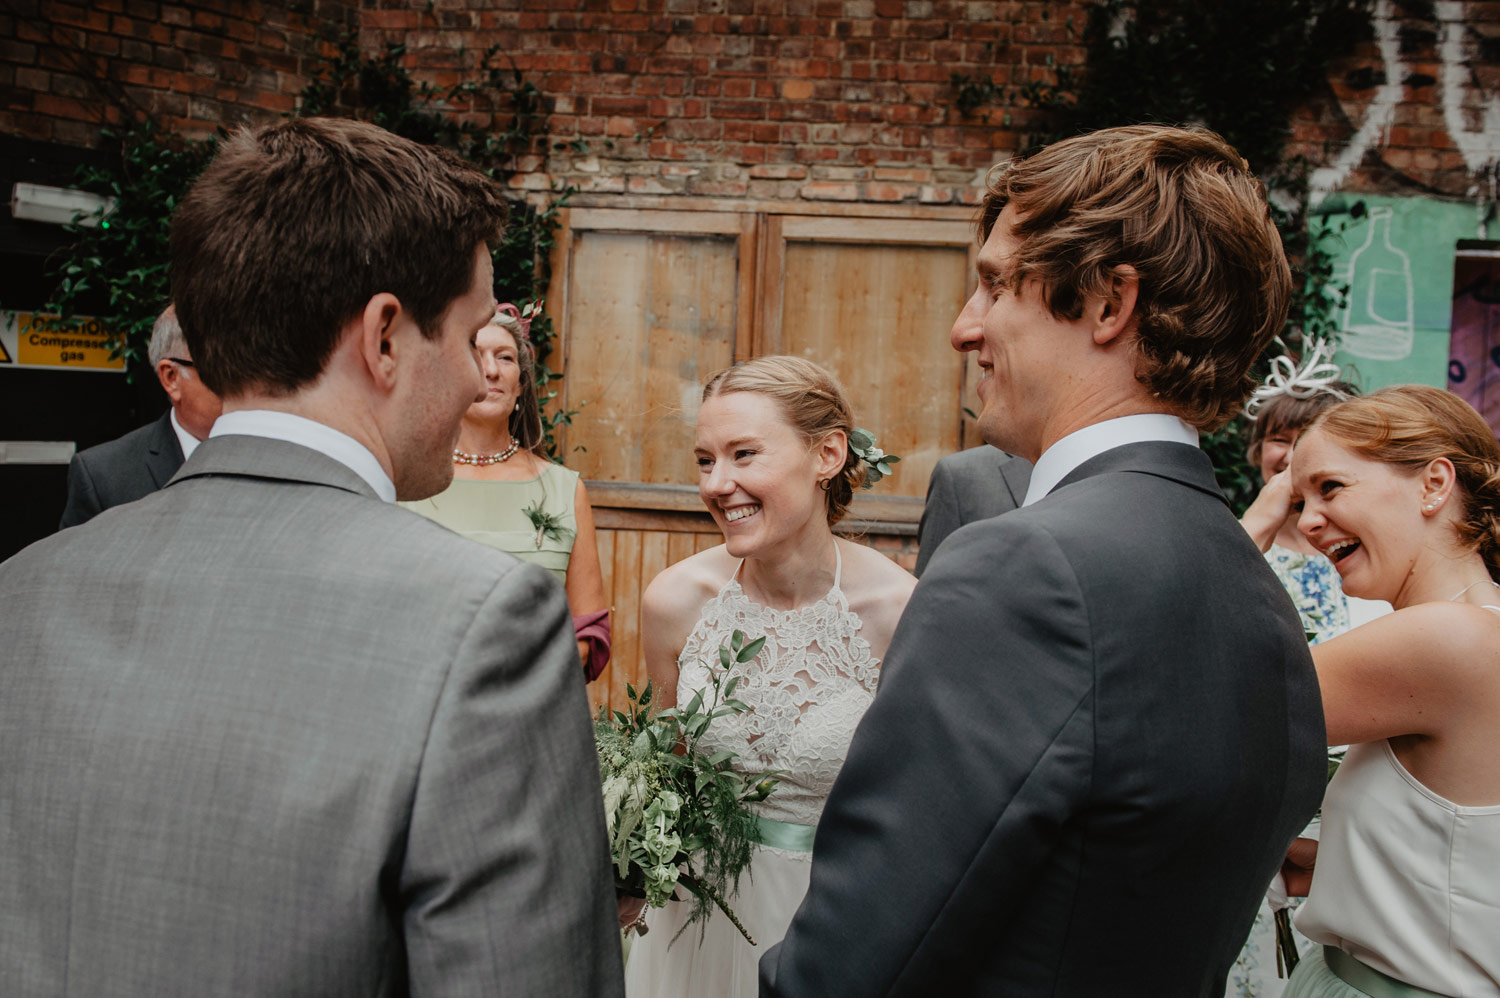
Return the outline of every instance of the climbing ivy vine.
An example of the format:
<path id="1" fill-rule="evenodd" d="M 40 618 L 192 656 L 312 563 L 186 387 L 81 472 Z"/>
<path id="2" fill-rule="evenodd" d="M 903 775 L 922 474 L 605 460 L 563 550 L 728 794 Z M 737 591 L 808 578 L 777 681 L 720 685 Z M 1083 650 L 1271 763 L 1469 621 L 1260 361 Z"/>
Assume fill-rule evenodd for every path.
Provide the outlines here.
<path id="1" fill-rule="evenodd" d="M 68 227 L 73 241 L 55 265 L 56 286 L 45 309 L 66 317 L 93 313 L 118 335 L 117 353 L 125 356 L 132 378 L 147 368 L 146 351 L 154 319 L 170 296 L 168 239 L 172 211 L 213 156 L 219 139 L 191 140 L 164 130 L 153 119 L 126 108 L 130 126 L 104 134 L 114 147 L 107 165 L 82 167 L 74 181 L 77 186 L 116 199 L 106 225 L 80 224 Z M 542 94 L 513 67 L 503 66 L 495 48 L 481 54 L 472 76 L 445 90 L 414 80 L 403 65 L 406 47 L 392 44 L 371 57 L 360 53 L 352 33 L 337 37 L 333 56 L 311 72 L 312 80 L 301 93 L 296 115 L 337 115 L 365 119 L 415 141 L 447 147 L 502 183 L 514 173 L 518 159 L 545 139 Z M 494 251 L 496 298 L 522 305 L 543 298 L 550 277 L 547 266 L 558 225 L 558 211 L 572 191 L 560 190 L 538 205 L 512 200 L 512 216 L 503 241 Z M 562 377 L 547 365 L 555 334 L 545 313 L 532 322 L 538 390 L 549 452 L 556 458 L 555 428 L 570 422 L 573 412 L 545 408 L 557 396 L 550 384 Z M 495 112 L 495 127 L 479 124 L 461 113 L 479 105 Z"/>

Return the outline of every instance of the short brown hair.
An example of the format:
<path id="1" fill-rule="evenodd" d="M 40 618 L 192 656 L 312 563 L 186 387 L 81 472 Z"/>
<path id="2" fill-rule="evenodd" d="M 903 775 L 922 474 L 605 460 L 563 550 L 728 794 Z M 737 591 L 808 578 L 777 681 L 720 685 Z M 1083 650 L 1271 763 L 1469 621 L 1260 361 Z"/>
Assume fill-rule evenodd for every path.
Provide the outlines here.
<path id="1" fill-rule="evenodd" d="M 1256 384 L 1249 370 L 1286 321 L 1292 279 L 1278 233 L 1270 217 L 1264 189 L 1241 156 L 1217 134 L 1202 128 L 1132 126 L 1100 130 L 1058 142 L 999 171 L 987 189 L 979 220 L 982 238 L 987 238 L 1004 207 L 1014 204 L 1018 217 L 1013 232 L 1020 242 L 1010 279 L 1014 290 L 1026 279 L 1038 279 L 1047 308 L 1060 319 L 1079 318 L 1087 295 L 1109 296 L 1115 269 L 1127 265 L 1140 276 L 1135 321 L 1138 362 L 1136 378 L 1183 419 L 1206 431 L 1219 428 L 1235 415 Z"/>
<path id="2" fill-rule="evenodd" d="M 1308 429 L 1320 428 L 1365 457 L 1402 467 L 1415 474 L 1437 458 L 1447 458 L 1455 469 L 1462 512 L 1457 528 L 1460 542 L 1480 552 L 1492 577 L 1500 581 L 1500 443 L 1486 422 L 1468 403 L 1449 391 L 1422 385 L 1397 385 L 1330 407 L 1313 420 Z"/>
<path id="3" fill-rule="evenodd" d="M 231 136 L 176 210 L 171 233 L 173 300 L 203 383 L 222 396 L 255 389 L 277 394 L 290 393 L 320 376 L 342 329 L 379 292 L 394 294 L 427 337 L 436 336 L 441 317 L 453 301 L 470 289 L 475 248 L 500 237 L 508 210 L 495 183 L 444 150 L 422 146 L 365 122 L 310 117 L 242 130 Z"/>
<path id="4" fill-rule="evenodd" d="M 796 356 L 767 356 L 742 363 L 717 373 L 705 385 L 701 400 L 738 392 L 750 392 L 765 395 L 774 401 L 790 425 L 809 443 L 818 443 L 832 431 L 841 430 L 847 439 L 854 429 L 852 411 L 841 386 L 831 373 L 814 362 Z M 827 518 L 830 527 L 842 519 L 852 501 L 854 490 L 862 484 L 866 476 L 864 463 L 853 448 L 849 446 L 843 468 L 829 480 L 825 494 Z"/>

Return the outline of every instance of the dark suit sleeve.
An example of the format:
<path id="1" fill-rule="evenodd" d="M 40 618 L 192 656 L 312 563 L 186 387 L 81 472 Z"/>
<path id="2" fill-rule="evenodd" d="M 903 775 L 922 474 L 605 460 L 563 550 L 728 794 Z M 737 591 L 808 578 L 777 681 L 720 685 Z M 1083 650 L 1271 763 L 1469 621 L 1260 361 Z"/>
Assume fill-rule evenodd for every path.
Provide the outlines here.
<path id="1" fill-rule="evenodd" d="M 404 866 L 399 879 L 412 995 L 622 996 L 622 959 L 592 726 L 574 636 L 562 590 L 541 569 L 518 565 L 491 591 L 464 638 L 433 717 L 412 809 Z"/>
<path id="2" fill-rule="evenodd" d="M 919 579 L 922 575 L 928 562 L 943 540 L 961 525 L 957 483 L 946 460 L 940 460 L 935 466 L 931 475 L 919 526 L 917 558 L 914 573 Z"/>
<path id="3" fill-rule="evenodd" d="M 1021 909 L 1036 878 L 1058 867 L 1053 852 L 1060 827 L 1080 812 L 1089 791 L 1093 748 L 1093 661 L 1085 611 L 1076 580 L 1055 541 L 1029 518 L 1007 516 L 967 525 L 953 535 L 958 554 L 938 560 L 916 589 L 893 639 L 875 701 L 859 727 L 818 828 L 809 891 L 783 942 L 764 956 L 760 966 L 762 996 L 846 996 L 961 993 L 975 966 L 1012 919 L 1033 917 Z"/>
<path id="4" fill-rule="evenodd" d="M 75 454 L 70 461 L 68 472 L 68 489 L 66 505 L 60 523 L 59 530 L 83 523 L 99 513 L 101 508 L 94 483 L 87 465 L 80 454 Z"/>

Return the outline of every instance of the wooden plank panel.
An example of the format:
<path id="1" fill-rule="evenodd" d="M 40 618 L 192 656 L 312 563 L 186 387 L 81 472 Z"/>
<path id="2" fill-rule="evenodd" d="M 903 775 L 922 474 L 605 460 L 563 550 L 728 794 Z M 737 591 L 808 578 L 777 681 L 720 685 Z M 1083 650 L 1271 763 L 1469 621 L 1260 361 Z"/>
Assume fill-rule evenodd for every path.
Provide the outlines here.
<path id="1" fill-rule="evenodd" d="M 979 207 L 966 205 L 925 205 L 905 203 L 887 204 L 877 203 L 762 200 L 659 195 L 580 193 L 574 195 L 569 203 L 576 208 L 632 209 L 642 211 L 753 213 L 823 216 L 953 220 L 971 225 Z"/>
<path id="2" fill-rule="evenodd" d="M 586 478 L 632 478 L 634 447 L 628 445 L 623 427 L 642 410 L 639 348 L 645 337 L 645 275 L 649 245 L 645 236 L 583 232 L 575 234 L 567 323 L 567 367 L 562 389 L 568 407 L 581 410 L 567 434 L 568 463 Z"/>
<path id="3" fill-rule="evenodd" d="M 844 384 L 859 424 L 875 432 L 883 448 L 903 457 L 893 479 L 878 486 L 883 495 L 922 497 L 935 461 L 958 448 L 964 361 L 949 345 L 948 332 L 966 297 L 968 249 L 963 246 L 905 246 L 786 242 L 781 342 L 783 352 L 807 357 L 831 368 Z"/>
<path id="4" fill-rule="evenodd" d="M 783 234 L 787 240 L 856 242 L 866 244 L 891 243 L 906 245 L 945 245 L 965 248 L 975 240 L 973 225 L 966 221 L 952 221 L 788 216 L 784 221 Z"/>
<path id="5" fill-rule="evenodd" d="M 568 320 L 566 398 L 569 408 L 581 409 L 567 437 L 570 464 L 588 479 L 618 481 L 691 482 L 692 422 L 702 379 L 730 363 L 736 318 L 738 237 L 579 232 L 576 228 Z"/>
<path id="6" fill-rule="evenodd" d="M 651 531 L 642 533 L 642 554 L 639 587 L 642 594 L 650 582 L 668 566 L 669 534 L 661 531 Z M 640 649 L 639 657 L 633 666 L 631 682 L 635 684 L 637 689 L 643 688 L 649 677 L 644 655 L 644 646 L 638 642 Z"/>
<path id="7" fill-rule="evenodd" d="M 640 588 L 642 594 L 650 582 L 670 565 L 669 552 L 670 546 L 669 542 L 670 534 L 663 531 L 647 531 L 642 534 L 642 554 Z"/>
<path id="8" fill-rule="evenodd" d="M 668 546 L 667 561 L 668 565 L 673 565 L 696 553 L 697 548 L 695 539 L 697 535 L 689 533 L 675 532 L 668 535 Z"/>
<path id="9" fill-rule="evenodd" d="M 779 275 L 764 275 L 759 263 L 761 248 L 764 244 L 765 220 L 763 216 L 746 214 L 742 218 L 738 249 L 738 309 L 732 355 L 732 360 L 753 356 L 754 345 L 759 335 L 758 329 L 762 314 L 757 288 L 767 280 L 779 287 L 780 281 Z"/>
<path id="10" fill-rule="evenodd" d="M 765 219 L 758 249 L 757 268 L 761 276 L 758 297 L 762 306 L 754 331 L 753 352 L 748 355 L 736 354 L 735 361 L 744 360 L 754 356 L 765 356 L 786 352 L 783 345 L 783 321 L 785 288 L 786 244 L 782 234 L 784 219 L 780 216 L 771 216 Z"/>
<path id="11" fill-rule="evenodd" d="M 626 701 L 625 684 L 632 681 L 640 659 L 639 636 L 640 632 L 641 552 L 641 537 L 638 531 L 621 531 L 616 533 L 614 564 L 615 587 L 613 597 L 616 616 L 613 653 L 616 662 L 613 666 L 609 695 L 610 709 L 623 709 Z"/>
<path id="12" fill-rule="evenodd" d="M 741 230 L 741 219 L 738 214 L 695 211 L 660 211 L 648 210 L 580 207 L 571 209 L 571 227 L 576 230 L 662 232 L 729 235 L 738 235 Z"/>
<path id="13" fill-rule="evenodd" d="M 639 425 L 640 482 L 696 484 L 696 471 L 692 457 L 694 429 L 702 383 L 731 362 L 737 315 L 737 262 L 740 242 L 686 237 L 652 237 L 648 276 L 650 286 L 645 397 L 651 407 Z"/>

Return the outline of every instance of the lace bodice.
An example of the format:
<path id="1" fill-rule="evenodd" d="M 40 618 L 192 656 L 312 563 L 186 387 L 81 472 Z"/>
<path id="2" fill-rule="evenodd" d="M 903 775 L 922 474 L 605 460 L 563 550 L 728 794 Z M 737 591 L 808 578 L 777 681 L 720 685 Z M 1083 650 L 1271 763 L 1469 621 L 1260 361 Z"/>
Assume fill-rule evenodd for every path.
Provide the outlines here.
<path id="1" fill-rule="evenodd" d="M 841 559 L 835 544 L 836 566 L 834 584 L 825 596 L 806 606 L 784 612 L 749 601 L 738 581 L 739 568 L 715 596 L 705 603 L 679 657 L 678 704 L 685 704 L 696 691 L 709 687 L 709 668 L 719 668 L 718 648 L 729 643 L 733 630 L 741 630 L 748 641 L 764 635 L 768 640 L 756 659 L 736 668 L 742 677 L 734 696 L 751 707 L 750 712 L 717 718 L 703 737 L 703 747 L 711 752 L 728 749 L 737 753 L 739 766 L 751 771 L 782 770 L 776 791 L 754 810 L 770 819 L 815 825 L 846 754 L 855 729 L 874 696 L 880 663 L 871 656 L 869 643 L 859 635 L 862 624 L 840 589 Z"/>

